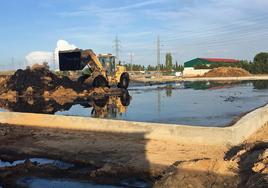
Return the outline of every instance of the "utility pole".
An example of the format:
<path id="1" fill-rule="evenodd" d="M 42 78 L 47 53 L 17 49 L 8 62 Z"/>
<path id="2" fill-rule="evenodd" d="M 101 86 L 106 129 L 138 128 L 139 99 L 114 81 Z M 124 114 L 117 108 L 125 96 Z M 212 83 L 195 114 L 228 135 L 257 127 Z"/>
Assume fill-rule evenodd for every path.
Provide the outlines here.
<path id="1" fill-rule="evenodd" d="M 116 55 L 115 53 L 116 56 L 116 58 L 119 62 L 119 56 L 120 46 L 120 42 L 118 38 L 118 37 L 117 35 L 114 42 L 115 44 L 115 49 Z"/>
<path id="2" fill-rule="evenodd" d="M 160 38 L 158 34 L 157 39 L 157 76 L 160 77 Z"/>
<path id="3" fill-rule="evenodd" d="M 130 65 L 131 67 L 130 66 L 132 72 L 133 70 L 133 55 L 135 55 L 131 52 L 130 54 L 129 52 L 130 58 Z"/>

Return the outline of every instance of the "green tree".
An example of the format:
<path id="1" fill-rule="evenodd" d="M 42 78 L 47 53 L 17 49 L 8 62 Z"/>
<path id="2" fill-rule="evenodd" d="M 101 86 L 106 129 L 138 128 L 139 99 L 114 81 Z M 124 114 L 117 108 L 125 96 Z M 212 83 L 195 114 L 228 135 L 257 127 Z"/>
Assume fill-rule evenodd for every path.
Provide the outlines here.
<path id="1" fill-rule="evenodd" d="M 167 71 L 171 71 L 172 69 L 172 54 L 171 53 L 167 53 L 166 55 L 165 66 Z"/>
<path id="2" fill-rule="evenodd" d="M 264 52 L 262 52 L 258 54 L 254 57 L 254 63 L 267 63 L 268 65 L 268 53 Z"/>

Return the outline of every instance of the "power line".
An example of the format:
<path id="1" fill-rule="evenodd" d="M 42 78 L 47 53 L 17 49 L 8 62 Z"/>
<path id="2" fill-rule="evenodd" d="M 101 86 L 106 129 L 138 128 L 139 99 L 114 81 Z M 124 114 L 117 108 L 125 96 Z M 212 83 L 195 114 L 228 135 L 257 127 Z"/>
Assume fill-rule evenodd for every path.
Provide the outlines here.
<path id="1" fill-rule="evenodd" d="M 219 26 L 218 24 L 210 24 L 203 27 L 199 27 L 198 30 L 198 32 L 194 32 L 197 30 L 185 30 L 184 32 L 180 32 L 181 35 L 179 36 L 185 36 L 182 34 L 185 34 L 190 37 L 197 34 L 199 34 L 206 33 L 204 34 L 210 33 L 214 33 L 217 31 L 227 30 L 230 31 L 235 31 L 235 29 L 238 33 L 241 30 L 249 29 L 251 28 L 256 30 L 256 29 L 255 25 L 258 24 L 263 23 L 262 26 L 262 27 L 266 25 L 264 24 L 267 23 L 268 15 L 264 15 L 257 17 L 253 18 L 249 17 L 245 19 L 241 19 L 230 23 Z M 165 35 L 167 37 L 172 37 L 167 40 L 172 40 L 178 38 L 178 36 L 176 33 L 175 35 L 170 33 Z M 216 25 L 215 26 L 217 27 L 210 27 L 212 26 Z M 176 31 L 176 27 L 172 29 L 175 29 Z M 178 26 L 181 28 L 181 25 Z"/>

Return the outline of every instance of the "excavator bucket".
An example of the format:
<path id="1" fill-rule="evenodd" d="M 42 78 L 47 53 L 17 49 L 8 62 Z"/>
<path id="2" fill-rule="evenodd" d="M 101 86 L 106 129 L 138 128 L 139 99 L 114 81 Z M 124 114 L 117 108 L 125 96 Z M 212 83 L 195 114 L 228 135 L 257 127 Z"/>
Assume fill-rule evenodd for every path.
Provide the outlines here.
<path id="1" fill-rule="evenodd" d="M 60 71 L 72 71 L 81 70 L 83 69 L 85 65 L 84 66 L 81 60 L 81 50 L 70 50 L 68 51 L 60 51 L 59 54 L 59 65 Z"/>

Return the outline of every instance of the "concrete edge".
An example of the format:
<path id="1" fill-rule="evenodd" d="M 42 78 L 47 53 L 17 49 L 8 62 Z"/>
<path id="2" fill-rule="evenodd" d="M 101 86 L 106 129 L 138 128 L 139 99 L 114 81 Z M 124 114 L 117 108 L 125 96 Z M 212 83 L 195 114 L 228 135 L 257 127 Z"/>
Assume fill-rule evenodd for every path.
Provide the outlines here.
<path id="1" fill-rule="evenodd" d="M 244 116 L 232 126 L 223 128 L 217 127 L 203 127 L 197 126 L 175 125 L 154 123 L 138 122 L 134 122 L 119 120 L 115 120 L 97 119 L 89 117 L 80 117 L 70 116 L 52 115 L 28 113 L 4 112 L 0 112 L 0 123 L 2 123 L 19 126 L 43 127 L 88 131 L 105 132 L 122 133 L 144 133 L 146 138 L 150 139 L 173 140 L 183 144 L 191 143 L 191 144 L 216 145 L 235 145 L 242 142 L 252 134 L 268 122 L 268 105 L 257 109 L 249 113 Z"/>

